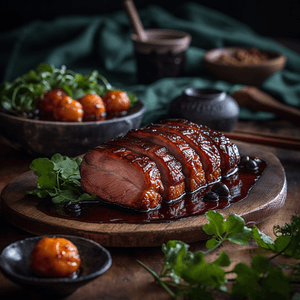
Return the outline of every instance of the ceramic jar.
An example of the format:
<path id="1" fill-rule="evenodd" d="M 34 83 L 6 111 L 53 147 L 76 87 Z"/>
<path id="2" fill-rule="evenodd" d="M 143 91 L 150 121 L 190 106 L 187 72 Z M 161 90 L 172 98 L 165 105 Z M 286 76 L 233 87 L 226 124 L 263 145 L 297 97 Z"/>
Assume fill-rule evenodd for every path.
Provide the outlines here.
<path id="1" fill-rule="evenodd" d="M 183 76 L 186 62 L 186 53 L 191 41 L 191 35 L 184 32 L 166 29 L 149 29 L 144 31 L 148 39 L 144 40 L 141 40 L 137 33 L 133 33 L 131 37 L 134 46 L 137 68 L 137 81 L 141 84 L 149 84 L 164 77 L 176 77 Z"/>
<path id="2" fill-rule="evenodd" d="M 235 99 L 225 92 L 210 88 L 209 89 L 187 88 L 182 95 L 173 100 L 170 106 L 169 112 L 170 118 L 181 118 L 189 120 L 195 123 L 205 125 L 214 130 L 231 132 L 238 120 L 239 114 L 239 106 Z"/>

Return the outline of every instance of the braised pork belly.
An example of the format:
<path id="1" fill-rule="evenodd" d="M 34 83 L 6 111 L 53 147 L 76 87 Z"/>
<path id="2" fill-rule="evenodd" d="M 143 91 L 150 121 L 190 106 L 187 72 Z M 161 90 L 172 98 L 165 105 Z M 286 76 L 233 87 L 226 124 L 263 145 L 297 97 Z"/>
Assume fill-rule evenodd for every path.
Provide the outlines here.
<path id="1" fill-rule="evenodd" d="M 161 122 L 130 131 L 124 136 L 113 139 L 87 152 L 84 156 L 80 167 L 81 177 L 81 184 L 84 191 L 90 194 L 95 194 L 104 201 L 139 210 L 149 210 L 159 208 L 163 201 L 170 202 L 180 199 L 186 193 L 192 193 L 211 184 L 220 181 L 222 176 L 228 176 L 236 171 L 240 160 L 238 148 L 227 138 L 221 133 L 186 120 L 178 119 L 168 119 Z"/>

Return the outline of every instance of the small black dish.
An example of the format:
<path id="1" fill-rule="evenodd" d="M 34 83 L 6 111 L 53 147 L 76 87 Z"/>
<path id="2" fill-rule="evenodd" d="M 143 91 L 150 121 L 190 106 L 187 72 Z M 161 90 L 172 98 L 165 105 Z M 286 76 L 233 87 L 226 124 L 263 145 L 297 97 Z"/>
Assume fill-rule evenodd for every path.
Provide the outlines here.
<path id="1" fill-rule="evenodd" d="M 79 288 L 97 277 L 101 275 L 109 269 L 112 263 L 112 259 L 110 253 L 104 248 L 96 242 L 80 237 L 65 235 L 55 235 L 55 237 L 61 237 L 70 240 L 78 249 L 81 259 L 81 265 L 78 273 L 66 278 L 44 278 L 35 276 L 31 271 L 29 264 L 30 255 L 34 247 L 43 236 L 34 237 L 15 242 L 6 247 L 2 252 L 0 258 L 0 269 L 6 277 L 23 287 L 37 293 L 60 296 L 66 296 L 73 293 Z M 49 235 L 48 237 L 54 237 Z"/>

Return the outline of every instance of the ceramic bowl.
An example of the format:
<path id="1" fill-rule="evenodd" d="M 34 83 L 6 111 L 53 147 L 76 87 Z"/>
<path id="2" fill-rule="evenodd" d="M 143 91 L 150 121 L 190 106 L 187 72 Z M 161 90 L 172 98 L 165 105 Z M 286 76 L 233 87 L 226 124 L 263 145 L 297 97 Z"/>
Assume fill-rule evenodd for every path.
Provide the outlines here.
<path id="1" fill-rule="evenodd" d="M 236 51 L 242 49 L 249 49 L 253 47 L 229 47 L 227 48 L 223 48 L 213 49 L 206 52 L 203 58 L 203 63 L 205 67 L 211 74 L 217 78 L 225 80 L 233 83 L 258 86 L 262 84 L 268 77 L 284 68 L 286 64 L 286 57 L 282 54 L 277 52 L 266 50 L 257 50 L 262 51 L 267 54 L 269 58 L 266 60 L 256 64 L 239 65 L 235 65 L 225 64 L 218 61 L 221 55 L 226 55 L 233 56 Z"/>
<path id="2" fill-rule="evenodd" d="M 48 121 L 30 119 L 14 116 L 0 111 L 0 133 L 9 144 L 13 147 L 25 151 L 35 157 L 50 157 L 54 154 L 58 153 L 72 157 L 80 155 L 110 139 L 126 134 L 129 130 L 139 128 L 145 110 L 144 105 L 140 100 L 136 105 L 128 110 L 127 114 L 121 117 L 102 121 L 84 122 L 70 122 Z"/>
<path id="3" fill-rule="evenodd" d="M 165 77 L 179 77 L 184 75 L 186 62 L 186 52 L 191 42 L 191 35 L 185 32 L 165 29 L 148 29 L 144 31 L 148 39 L 144 40 L 141 40 L 137 33 L 133 33 L 131 37 L 134 46 L 137 68 L 137 79 L 140 84 L 148 84 Z"/>
<path id="4" fill-rule="evenodd" d="M 206 89 L 192 88 L 187 88 L 182 94 L 171 102 L 169 110 L 169 116 L 172 118 L 179 118 L 186 119 L 198 124 L 207 126 L 213 130 L 232 132 L 239 118 L 239 106 L 235 99 L 223 91 L 211 88 Z"/>
<path id="5" fill-rule="evenodd" d="M 31 252 L 37 243 L 43 236 L 34 237 L 15 242 L 6 247 L 1 254 L 0 259 L 0 269 L 6 277 L 25 288 L 37 293 L 42 294 L 66 296 L 73 293 L 79 288 L 94 279 L 100 276 L 110 268 L 112 261 L 110 253 L 104 248 L 96 242 L 84 238 L 65 235 L 57 235 L 57 237 L 62 237 L 71 241 L 78 249 L 81 259 L 81 264 L 78 275 L 65 278 L 45 278 L 34 276 L 30 269 L 29 262 Z"/>

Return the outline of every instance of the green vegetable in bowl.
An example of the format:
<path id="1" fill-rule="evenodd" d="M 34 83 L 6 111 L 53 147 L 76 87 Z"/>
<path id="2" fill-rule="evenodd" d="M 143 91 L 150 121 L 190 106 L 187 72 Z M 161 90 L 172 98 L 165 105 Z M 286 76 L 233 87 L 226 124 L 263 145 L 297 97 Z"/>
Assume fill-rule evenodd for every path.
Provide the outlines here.
<path id="1" fill-rule="evenodd" d="M 104 95 L 109 91 L 115 89 L 108 82 L 99 72 L 95 70 L 85 75 L 68 70 L 64 65 L 60 69 L 48 64 L 39 64 L 36 70 L 31 70 L 16 79 L 12 82 L 4 82 L 0 89 L 0 110 L 2 110 L 19 116 L 30 117 L 36 108 L 36 102 L 37 98 L 47 91 L 56 88 L 62 88 L 72 99 L 77 99 L 86 94 L 97 94 L 102 97 Z M 135 94 L 131 93 L 127 93 L 131 101 L 131 106 L 133 106 L 138 100 Z"/>

